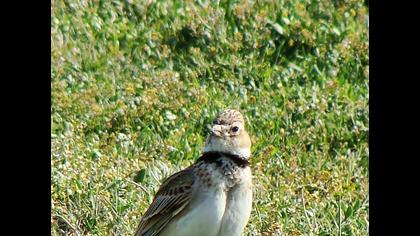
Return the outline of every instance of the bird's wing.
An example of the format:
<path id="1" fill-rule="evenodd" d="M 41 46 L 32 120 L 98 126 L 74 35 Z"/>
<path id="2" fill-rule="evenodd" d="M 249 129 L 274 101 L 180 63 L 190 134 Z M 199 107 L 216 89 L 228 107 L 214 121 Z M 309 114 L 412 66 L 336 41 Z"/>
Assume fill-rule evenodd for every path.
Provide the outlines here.
<path id="1" fill-rule="evenodd" d="M 158 191 L 152 203 L 143 216 L 139 225 L 134 236 L 155 236 L 159 234 L 171 220 L 187 206 L 191 200 L 192 186 L 194 182 L 194 174 L 191 167 L 176 173 L 166 179 Z"/>

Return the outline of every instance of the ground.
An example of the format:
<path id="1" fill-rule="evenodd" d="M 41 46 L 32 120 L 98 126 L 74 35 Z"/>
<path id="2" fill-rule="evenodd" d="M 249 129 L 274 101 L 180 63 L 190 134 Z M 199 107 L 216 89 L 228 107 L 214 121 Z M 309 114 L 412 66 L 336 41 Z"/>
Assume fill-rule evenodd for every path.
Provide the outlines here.
<path id="1" fill-rule="evenodd" d="M 295 0 L 249 1 L 107 1 L 51 0 L 51 120 L 51 159 L 52 235 L 130 235 L 135 229 L 142 214 L 149 205 L 163 178 L 192 164 L 201 153 L 209 122 L 224 108 L 239 109 L 244 114 L 253 143 L 251 160 L 254 177 L 254 198 L 252 214 L 244 235 L 368 235 L 369 219 L 369 173 L 369 40 L 368 5 L 362 1 L 351 0 L 329 1 Z"/>

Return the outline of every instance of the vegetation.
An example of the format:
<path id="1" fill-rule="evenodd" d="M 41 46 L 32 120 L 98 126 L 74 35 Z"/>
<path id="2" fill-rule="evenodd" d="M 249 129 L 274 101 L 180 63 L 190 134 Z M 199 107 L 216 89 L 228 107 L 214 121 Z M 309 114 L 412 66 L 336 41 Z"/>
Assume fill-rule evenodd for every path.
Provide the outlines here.
<path id="1" fill-rule="evenodd" d="M 162 0 L 136 1 L 107 1 L 51 0 L 51 78 L 52 100 L 51 159 L 52 235 L 129 235 L 133 233 L 143 213 L 149 205 L 163 178 L 190 165 L 200 155 L 207 132 L 206 126 L 218 112 L 225 108 L 234 108 L 243 111 L 253 142 L 252 165 L 255 185 L 253 211 L 244 235 L 368 235 L 369 219 L 368 179 L 369 158 L 369 62 L 368 7 L 360 0 L 315 1 L 309 0 L 168 1 Z"/>

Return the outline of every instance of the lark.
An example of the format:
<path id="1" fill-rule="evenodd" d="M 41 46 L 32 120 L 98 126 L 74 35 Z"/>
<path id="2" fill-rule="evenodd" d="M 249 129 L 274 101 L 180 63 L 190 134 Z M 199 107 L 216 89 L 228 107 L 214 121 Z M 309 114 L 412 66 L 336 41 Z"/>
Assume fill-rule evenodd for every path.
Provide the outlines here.
<path id="1" fill-rule="evenodd" d="M 236 110 L 228 109 L 219 114 L 213 121 L 201 156 L 189 167 L 172 175 L 163 182 L 148 210 L 144 214 L 134 236 L 238 236 L 242 234 L 250 216 L 252 205 L 252 177 L 249 160 L 251 153 L 251 140 L 245 128 L 245 122 L 242 114 Z"/>

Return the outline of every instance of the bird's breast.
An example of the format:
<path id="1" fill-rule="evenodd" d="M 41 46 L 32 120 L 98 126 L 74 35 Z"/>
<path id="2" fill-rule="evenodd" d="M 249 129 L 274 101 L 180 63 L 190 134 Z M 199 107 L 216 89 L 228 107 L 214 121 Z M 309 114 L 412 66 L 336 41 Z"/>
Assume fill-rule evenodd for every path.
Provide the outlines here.
<path id="1" fill-rule="evenodd" d="M 252 184 L 251 180 L 252 176 L 249 168 L 241 170 L 241 176 L 240 181 L 236 183 L 234 187 L 231 188 L 227 194 L 226 201 L 226 206 L 223 218 L 222 223 L 218 236 L 240 236 L 244 230 L 250 216 L 252 205 Z"/>
<path id="2" fill-rule="evenodd" d="M 245 168 L 239 168 L 232 163 L 222 159 L 221 162 L 209 163 L 202 163 L 196 166 L 195 173 L 196 179 L 193 186 L 193 197 L 189 205 L 180 214 L 178 218 L 170 223 L 162 233 L 163 236 L 193 236 L 197 235 L 204 236 L 238 236 L 242 233 L 250 215 L 252 198 L 251 181 L 251 172 L 249 167 Z"/>
<path id="3" fill-rule="evenodd" d="M 218 236 L 222 222 L 223 217 L 226 206 L 226 193 L 223 189 L 212 186 L 204 190 L 198 187 L 191 202 L 187 208 L 183 212 L 178 219 L 170 223 L 163 233 L 164 236 L 193 236 L 197 235 L 204 236 Z"/>

